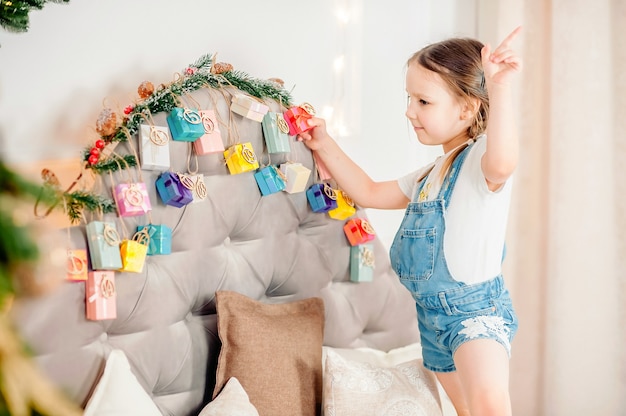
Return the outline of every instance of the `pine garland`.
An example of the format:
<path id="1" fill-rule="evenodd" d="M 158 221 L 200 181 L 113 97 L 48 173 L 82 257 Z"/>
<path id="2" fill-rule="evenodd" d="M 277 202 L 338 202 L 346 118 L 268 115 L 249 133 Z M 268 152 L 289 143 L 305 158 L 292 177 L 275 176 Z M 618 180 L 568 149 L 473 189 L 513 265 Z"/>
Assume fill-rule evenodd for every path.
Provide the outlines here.
<path id="1" fill-rule="evenodd" d="M 202 88 L 217 88 L 233 87 L 261 99 L 270 99 L 281 103 L 285 106 L 292 106 L 292 95 L 279 84 L 273 81 L 254 78 L 244 72 L 231 69 L 221 73 L 216 73 L 214 66 L 214 54 L 205 54 L 188 67 L 183 70 L 181 77 L 168 85 L 161 84 L 152 94 L 133 106 L 125 115 L 121 124 L 116 128 L 114 133 L 100 136 L 106 146 L 114 146 L 120 142 L 125 142 L 138 131 L 140 124 L 151 114 L 162 112 L 171 112 L 180 102 L 179 97 Z M 60 194 L 54 204 L 59 205 L 60 199 L 64 199 L 68 216 L 72 223 L 80 221 L 83 209 L 105 213 L 114 212 L 115 208 L 114 201 L 85 192 L 74 192 L 69 194 L 69 190 L 64 193 Z M 122 169 L 135 167 L 139 164 L 134 155 L 127 155 L 121 156 L 115 155 L 98 159 L 97 163 L 90 163 L 89 159 L 94 148 L 90 146 L 84 149 L 82 156 L 84 167 L 100 175 Z"/>
<path id="2" fill-rule="evenodd" d="M 181 78 L 168 85 L 163 85 L 142 102 L 135 105 L 114 134 L 101 137 L 107 144 L 127 141 L 129 136 L 136 133 L 140 124 L 147 113 L 152 114 L 162 112 L 171 112 L 179 103 L 178 97 L 205 87 L 219 88 L 232 86 L 260 99 L 271 99 L 289 106 L 292 102 L 291 94 L 279 85 L 273 81 L 254 78 L 242 71 L 230 71 L 220 74 L 211 73 L 213 62 L 211 53 L 201 57 L 194 63 L 184 70 Z M 107 161 L 87 166 L 100 174 L 110 171 L 113 165 Z M 83 160 L 87 163 L 92 148 L 86 148 L 83 154 Z M 136 162 L 130 166 L 136 166 Z"/>

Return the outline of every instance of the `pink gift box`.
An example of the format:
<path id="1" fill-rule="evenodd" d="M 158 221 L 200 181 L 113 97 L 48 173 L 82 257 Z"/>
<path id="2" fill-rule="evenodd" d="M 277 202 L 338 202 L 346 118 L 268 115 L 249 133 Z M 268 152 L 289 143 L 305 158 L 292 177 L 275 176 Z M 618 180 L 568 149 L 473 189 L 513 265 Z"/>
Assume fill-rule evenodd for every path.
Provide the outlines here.
<path id="1" fill-rule="evenodd" d="M 328 181 L 332 179 L 332 176 L 327 168 L 318 155 L 314 152 L 313 155 L 315 165 L 318 175 L 320 181 Z"/>
<path id="2" fill-rule="evenodd" d="M 151 210 L 151 204 L 148 192 L 145 183 L 141 182 L 136 183 L 122 183 L 115 186 L 115 199 L 120 216 L 136 216 L 145 214 Z"/>
<path id="3" fill-rule="evenodd" d="M 116 297 L 115 274 L 113 271 L 90 271 L 88 275 L 85 292 L 86 298 L 86 318 L 90 320 L 103 320 L 116 319 Z"/>
<path id="4" fill-rule="evenodd" d="M 203 155 L 214 153 L 222 153 L 225 149 L 215 113 L 213 110 L 201 110 L 200 113 L 205 134 L 192 143 L 196 154 Z"/>

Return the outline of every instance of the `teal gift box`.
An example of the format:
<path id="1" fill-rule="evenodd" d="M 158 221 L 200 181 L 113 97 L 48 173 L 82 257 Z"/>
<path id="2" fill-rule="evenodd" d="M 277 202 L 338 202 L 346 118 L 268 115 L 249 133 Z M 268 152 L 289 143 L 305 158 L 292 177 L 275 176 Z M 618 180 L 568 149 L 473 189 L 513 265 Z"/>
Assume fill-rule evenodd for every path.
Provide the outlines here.
<path id="1" fill-rule="evenodd" d="M 286 153 L 291 152 L 289 138 L 289 127 L 282 114 L 283 113 L 269 112 L 264 116 L 262 123 L 262 128 L 264 139 L 266 143 L 268 153 Z"/>
<path id="2" fill-rule="evenodd" d="M 260 190 L 263 196 L 275 193 L 284 190 L 286 185 L 285 182 L 277 168 L 273 166 L 266 166 L 255 173 L 254 176 L 256 180 Z"/>
<path id="3" fill-rule="evenodd" d="M 353 282 L 371 282 L 373 279 L 373 273 L 375 265 L 373 245 L 369 243 L 356 246 L 351 246 L 350 273 L 350 280 Z"/>
<path id="4" fill-rule="evenodd" d="M 160 255 L 171 254 L 172 231 L 167 225 L 156 225 L 150 224 L 143 226 L 138 226 L 137 230 L 138 232 L 146 228 L 150 238 L 148 248 L 147 255 Z"/>
<path id="5" fill-rule="evenodd" d="M 122 268 L 122 263 L 120 251 L 120 238 L 114 223 L 99 221 L 94 221 L 86 225 L 87 239 L 92 270 L 117 270 Z"/>
<path id="6" fill-rule="evenodd" d="M 205 132 L 201 116 L 197 110 L 187 108 L 175 107 L 167 117 L 167 121 L 173 140 L 180 141 L 194 142 L 197 139 L 205 134 Z"/>

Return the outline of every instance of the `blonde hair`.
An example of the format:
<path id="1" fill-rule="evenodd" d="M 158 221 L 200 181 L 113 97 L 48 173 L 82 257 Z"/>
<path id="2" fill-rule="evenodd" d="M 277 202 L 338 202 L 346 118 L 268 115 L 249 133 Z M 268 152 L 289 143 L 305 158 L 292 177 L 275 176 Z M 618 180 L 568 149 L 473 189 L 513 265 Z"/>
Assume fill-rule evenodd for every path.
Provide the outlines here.
<path id="1" fill-rule="evenodd" d="M 407 60 L 407 65 L 415 63 L 430 71 L 437 73 L 448 86 L 450 91 L 473 108 L 477 101 L 479 107 L 475 109 L 473 120 L 467 131 L 468 137 L 474 139 L 486 131 L 489 111 L 489 100 L 484 77 L 481 56 L 481 51 L 484 45 L 475 39 L 465 38 L 451 38 L 425 47 L 414 54 Z M 441 173 L 443 178 L 456 158 L 466 146 L 461 146 L 445 160 Z"/>

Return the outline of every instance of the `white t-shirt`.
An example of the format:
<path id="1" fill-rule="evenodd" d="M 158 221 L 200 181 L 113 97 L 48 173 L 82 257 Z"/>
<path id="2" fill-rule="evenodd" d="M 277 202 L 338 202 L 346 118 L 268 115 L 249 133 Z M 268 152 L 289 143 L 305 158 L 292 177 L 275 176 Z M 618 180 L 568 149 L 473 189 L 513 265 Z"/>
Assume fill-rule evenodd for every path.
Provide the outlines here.
<path id="1" fill-rule="evenodd" d="M 486 140 L 483 134 L 470 150 L 459 173 L 445 216 L 446 222 L 446 231 L 444 237 L 444 251 L 449 270 L 453 278 L 468 284 L 480 283 L 498 276 L 501 272 L 501 266 L 512 187 L 512 177 L 496 191 L 489 190 L 481 168 L 481 160 L 486 148 Z M 441 188 L 440 173 L 441 166 L 448 154 L 437 159 L 420 196 L 424 200 L 436 199 Z M 434 164 L 431 164 L 397 180 L 404 194 L 411 199 L 418 188 L 417 179 Z"/>

